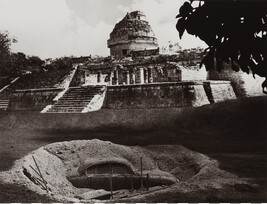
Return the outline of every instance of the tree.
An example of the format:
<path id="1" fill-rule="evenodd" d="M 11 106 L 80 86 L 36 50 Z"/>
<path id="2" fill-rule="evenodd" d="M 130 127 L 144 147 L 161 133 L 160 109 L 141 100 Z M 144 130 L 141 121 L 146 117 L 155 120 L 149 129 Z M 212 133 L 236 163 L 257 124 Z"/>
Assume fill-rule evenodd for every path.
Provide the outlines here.
<path id="1" fill-rule="evenodd" d="M 28 58 L 30 65 L 40 67 L 44 65 L 44 61 L 42 60 L 37 56 L 29 56 Z"/>
<path id="2" fill-rule="evenodd" d="M 198 6 L 193 6 L 196 1 L 192 0 L 189 2 L 185 2 L 181 7 L 177 16 L 178 20 L 176 27 L 179 33 L 181 39 L 185 31 L 192 35 L 198 36 L 202 40 L 209 46 L 207 55 L 203 59 L 201 65 L 205 65 L 207 70 L 216 69 L 220 72 L 223 68 L 223 63 L 225 62 L 231 65 L 232 69 L 235 71 L 241 70 L 247 73 L 252 72 L 254 77 L 255 74 L 266 78 L 265 82 L 262 84 L 263 92 L 267 94 L 267 65 L 267 1 L 251 0 L 230 0 L 218 1 L 210 0 L 198 1 Z"/>
<path id="3" fill-rule="evenodd" d="M 9 33 L 7 31 L 1 32 L 0 30 L 0 75 L 8 75 L 8 72 L 9 74 L 11 70 L 10 70 L 12 66 L 10 66 L 12 62 L 11 54 L 10 49 L 11 44 L 16 42 L 16 39 L 12 38 L 9 37 Z"/>
<path id="4" fill-rule="evenodd" d="M 73 68 L 72 67 L 72 58 L 70 57 L 62 57 L 60 58 L 56 58 L 56 59 L 51 61 L 51 64 L 50 64 L 44 67 L 47 69 L 61 70 L 65 70 Z"/>
<path id="5" fill-rule="evenodd" d="M 37 72 L 44 71 L 43 68 L 43 66 L 45 62 L 42 60 L 37 56 L 28 56 L 29 66 L 28 70 L 29 69 L 32 72 Z"/>
<path id="6" fill-rule="evenodd" d="M 17 76 L 22 74 L 23 70 L 26 70 L 29 64 L 29 63 L 28 59 L 27 59 L 25 54 L 21 52 L 17 52 L 19 53 L 12 53 L 11 56 L 12 61 L 9 66 L 11 67 L 12 65 L 12 70 L 11 68 L 10 72 L 12 75 L 16 75 Z"/>

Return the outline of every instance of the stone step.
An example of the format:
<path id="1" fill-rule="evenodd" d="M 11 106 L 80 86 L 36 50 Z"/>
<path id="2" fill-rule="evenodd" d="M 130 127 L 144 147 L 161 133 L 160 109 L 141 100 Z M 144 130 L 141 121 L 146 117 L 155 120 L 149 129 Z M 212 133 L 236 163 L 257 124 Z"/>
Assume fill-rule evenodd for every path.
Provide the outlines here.
<path id="1" fill-rule="evenodd" d="M 100 92 L 92 92 L 88 91 L 86 92 L 67 92 L 68 95 L 88 95 L 98 93 Z"/>
<path id="2" fill-rule="evenodd" d="M 54 107 L 53 110 L 79 110 L 81 111 L 85 108 L 83 107 Z"/>
<path id="3" fill-rule="evenodd" d="M 98 91 L 103 89 L 99 88 L 92 88 L 90 89 L 69 89 L 69 91 L 79 91 L 77 92 L 82 91 L 96 91 L 94 90 Z"/>
<path id="4" fill-rule="evenodd" d="M 61 99 L 57 101 L 59 102 L 63 101 L 74 102 L 89 102 L 94 98 L 83 98 L 85 99 L 81 98 L 67 98 L 65 99 Z"/>
<path id="5" fill-rule="evenodd" d="M 88 92 L 95 91 L 99 91 L 102 89 L 86 89 L 74 90 L 70 89 L 69 92 L 79 92 L 77 93 L 82 92 Z"/>
<path id="6" fill-rule="evenodd" d="M 61 98 L 60 99 L 74 98 L 80 98 L 84 99 L 87 98 L 93 98 L 94 96 L 95 95 L 89 96 L 76 96 L 72 95 L 74 96 L 67 95 L 65 96 L 64 96 Z"/>
<path id="7" fill-rule="evenodd" d="M 65 96 L 61 97 L 64 99 L 69 98 L 79 98 L 77 97 L 82 98 L 93 98 L 94 96 L 95 95 L 81 96 L 73 96 L 75 95 L 71 96 L 73 95 L 67 95 L 69 96 Z"/>
<path id="8" fill-rule="evenodd" d="M 62 110 L 64 111 L 59 110 L 57 111 L 48 111 L 47 113 L 55 114 L 58 113 L 65 113 L 63 114 L 70 113 L 80 113 L 83 111 L 66 111 Z"/>
<path id="9" fill-rule="evenodd" d="M 68 102 L 65 101 L 61 101 L 63 102 L 58 102 L 53 105 L 63 104 L 64 106 L 64 104 L 67 105 L 85 105 L 89 103 L 90 103 L 90 101 L 88 102 L 74 102 L 66 101 Z"/>
<path id="10" fill-rule="evenodd" d="M 69 91 L 70 90 L 86 90 L 97 89 L 101 89 L 104 87 L 100 86 L 90 86 L 88 87 L 70 87 Z"/>
<path id="11" fill-rule="evenodd" d="M 75 107 L 85 107 L 90 103 L 83 104 L 79 104 L 71 103 L 73 104 L 69 103 L 61 103 L 59 104 L 55 104 L 54 107 L 62 106 Z"/>
<path id="12" fill-rule="evenodd" d="M 91 102 L 91 100 L 61 100 L 55 103 L 56 104 L 64 104 L 62 103 L 71 104 L 87 104 Z"/>
<path id="13" fill-rule="evenodd" d="M 51 109 L 46 112 L 49 113 L 81 113 L 84 108 L 88 105 L 96 94 L 99 94 L 103 92 L 103 86 L 93 86 L 91 87 L 72 87 L 53 105 Z"/>
<path id="14" fill-rule="evenodd" d="M 75 112 L 77 111 L 70 112 L 58 111 L 55 111 L 51 112 L 47 112 L 45 113 L 52 114 L 79 114 L 82 112 L 80 111 Z"/>
<path id="15" fill-rule="evenodd" d="M 98 93 L 98 91 L 96 92 L 86 91 L 84 92 L 68 92 L 68 94 L 73 94 L 77 95 L 77 94 L 81 95 L 88 94 Z"/>
<path id="16" fill-rule="evenodd" d="M 72 103 L 76 104 L 74 103 L 79 104 L 83 104 L 88 103 L 92 100 L 91 99 L 87 100 L 83 100 L 79 99 L 80 100 L 75 99 L 69 100 L 71 99 L 68 99 L 64 100 L 60 100 L 54 104 L 63 103 Z"/>
<path id="17" fill-rule="evenodd" d="M 68 104 L 70 105 L 64 104 L 55 104 L 54 106 L 55 108 L 59 107 L 63 107 L 76 108 L 82 108 L 86 107 L 86 105 L 82 105 Z"/>
<path id="18" fill-rule="evenodd" d="M 78 98 L 61 98 L 57 101 L 67 101 L 82 102 L 87 102 L 92 100 L 93 98 L 94 97 L 86 98 L 80 98 L 76 97 Z"/>
<path id="19" fill-rule="evenodd" d="M 98 93 L 100 92 L 90 92 L 80 93 L 82 92 L 78 93 L 69 92 L 66 94 L 71 95 L 81 95 L 79 96 L 88 95 L 93 95 Z"/>
<path id="20" fill-rule="evenodd" d="M 83 93 L 75 93 L 69 92 L 66 94 L 71 95 L 79 96 L 83 96 L 86 95 L 84 96 L 90 95 L 94 95 L 100 93 L 98 92 L 93 92 L 87 93 L 89 92 Z"/>
<path id="21" fill-rule="evenodd" d="M 55 111 L 61 110 L 61 111 L 65 110 L 66 111 L 73 111 L 73 110 L 77 111 L 81 111 L 85 108 L 81 107 L 83 108 L 78 107 L 80 108 L 76 107 L 78 108 L 70 107 L 55 107 L 52 109 L 48 111 L 50 111 L 54 110 Z"/>
<path id="22" fill-rule="evenodd" d="M 6 110 L 8 108 L 9 104 L 9 100 L 3 99 L 1 100 L 0 101 L 0 109 L 2 109 Z"/>
<path id="23" fill-rule="evenodd" d="M 54 109 L 50 111 L 48 111 L 48 113 L 52 113 L 55 112 L 53 113 L 59 112 L 63 113 L 72 112 L 76 112 L 81 113 L 82 111 L 83 110 L 78 110 L 64 109 Z"/>

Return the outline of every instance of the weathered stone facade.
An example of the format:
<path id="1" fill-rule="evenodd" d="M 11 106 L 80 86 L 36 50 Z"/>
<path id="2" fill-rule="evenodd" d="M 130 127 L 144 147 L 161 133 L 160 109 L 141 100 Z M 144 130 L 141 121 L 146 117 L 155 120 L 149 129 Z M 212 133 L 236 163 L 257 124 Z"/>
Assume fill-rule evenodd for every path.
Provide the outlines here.
<path id="1" fill-rule="evenodd" d="M 228 81 L 219 81 L 223 79 L 229 80 L 228 71 L 221 73 L 221 77 L 211 72 L 207 75 L 206 69 L 199 67 L 202 56 L 198 53 L 193 55 L 187 52 L 178 53 L 171 55 L 160 55 L 157 40 L 150 26 L 142 12 L 137 11 L 128 14 L 117 24 L 112 32 L 108 41 L 108 46 L 111 52 L 111 56 L 106 58 L 93 58 L 89 57 L 87 62 L 80 63 L 72 74 L 70 73 L 68 78 L 70 78 L 68 85 L 64 90 L 58 89 L 47 89 L 25 90 L 15 91 L 10 98 L 9 110 L 36 110 L 40 111 L 47 107 L 52 107 L 60 106 L 60 111 L 67 112 L 74 110 L 80 113 L 86 108 L 90 109 L 90 105 L 95 97 L 95 93 L 90 92 L 90 88 L 102 87 L 104 91 L 100 108 L 117 109 L 135 109 L 172 108 L 195 107 L 224 101 L 234 99 L 238 96 L 239 90 Z M 60 95 L 59 102 L 55 103 L 55 97 Z M 231 75 L 236 82 L 235 75 Z M 57 79 L 56 76 L 51 79 Z M 62 91 L 63 94 L 57 94 Z"/>
<path id="2" fill-rule="evenodd" d="M 141 108 L 145 109 L 158 108 L 174 108 L 195 107 L 233 99 L 236 99 L 236 97 L 230 82 L 226 81 L 222 81 L 218 82 L 214 81 L 196 82 L 190 81 L 192 82 L 164 83 L 158 83 L 141 85 L 117 86 L 109 86 L 107 92 L 103 108 L 116 109 L 135 109 Z"/>
<path id="3" fill-rule="evenodd" d="M 22 90 L 18 90 L 12 93 L 10 100 L 8 109 L 11 110 L 25 110 L 40 111 L 48 105 L 54 103 L 53 99 L 55 98 L 62 89 L 56 88 L 51 88 L 47 89 L 34 89 Z"/>
<path id="4" fill-rule="evenodd" d="M 149 24 L 146 20 L 146 16 L 142 12 L 138 11 L 133 11 L 135 12 L 128 13 L 120 22 L 116 24 L 113 30 L 110 35 L 110 39 L 108 41 L 108 46 L 110 49 L 110 56 L 121 57 L 129 55 L 131 51 L 135 51 L 148 49 L 157 49 L 158 45 L 156 37 Z"/>
<path id="5" fill-rule="evenodd" d="M 113 85 L 123 85 L 142 84 L 146 84 L 162 82 L 178 82 L 182 80 L 182 73 L 180 68 L 174 64 L 162 59 L 155 58 L 154 61 L 150 59 L 143 59 L 128 61 L 120 61 L 105 63 L 104 64 L 98 63 L 90 63 L 79 67 L 79 76 L 83 78 L 79 80 L 76 79 L 76 83 L 80 81 L 80 84 L 77 84 L 78 86 L 83 85 L 94 85 L 98 84 Z"/>

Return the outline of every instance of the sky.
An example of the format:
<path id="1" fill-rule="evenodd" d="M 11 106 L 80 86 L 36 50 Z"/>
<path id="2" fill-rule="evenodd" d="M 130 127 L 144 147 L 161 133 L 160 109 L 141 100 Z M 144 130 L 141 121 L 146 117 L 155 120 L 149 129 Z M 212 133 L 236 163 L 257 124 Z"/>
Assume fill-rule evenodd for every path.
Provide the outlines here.
<path id="1" fill-rule="evenodd" d="M 184 49 L 195 47 L 206 47 L 205 43 L 193 36 L 186 34 L 180 41 L 178 33 L 175 27 L 176 21 L 175 16 L 179 13 L 179 9 L 185 0 L 0 0 L 0 31 L 7 30 L 11 37 L 15 37 L 18 42 L 12 45 L 12 52 L 23 52 L 27 55 L 36 55 L 43 59 L 67 56 L 83 56 L 94 55 L 109 56 L 109 50 L 107 47 L 107 40 L 116 23 L 120 21 L 128 12 L 139 10 L 144 12 L 158 40 L 160 47 L 166 45 L 170 41 L 174 43 L 178 42 Z"/>

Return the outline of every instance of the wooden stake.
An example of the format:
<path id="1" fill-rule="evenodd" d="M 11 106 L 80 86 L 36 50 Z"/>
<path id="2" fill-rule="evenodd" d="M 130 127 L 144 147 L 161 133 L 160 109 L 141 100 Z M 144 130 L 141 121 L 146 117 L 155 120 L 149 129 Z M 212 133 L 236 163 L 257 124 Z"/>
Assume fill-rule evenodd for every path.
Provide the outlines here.
<path id="1" fill-rule="evenodd" d="M 147 172 L 146 183 L 147 187 L 147 191 L 149 191 L 149 174 Z"/>
<path id="2" fill-rule="evenodd" d="M 131 187 L 130 192 L 133 192 L 134 191 L 133 182 L 133 178 L 131 173 L 130 175 L 130 179 Z"/>
<path id="3" fill-rule="evenodd" d="M 142 157 L 140 157 L 141 171 L 141 188 L 143 188 L 143 170 Z"/>
<path id="4" fill-rule="evenodd" d="M 47 183 L 43 177 L 39 167 L 33 155 L 32 157 L 39 173 L 39 175 L 43 181 L 44 184 L 47 191 L 49 191 L 47 186 L 46 185 Z"/>
<path id="5" fill-rule="evenodd" d="M 112 172 L 113 174 L 112 170 L 112 166 L 110 163 L 110 188 L 111 194 L 110 199 L 113 199 L 113 189 L 112 176 Z"/>

